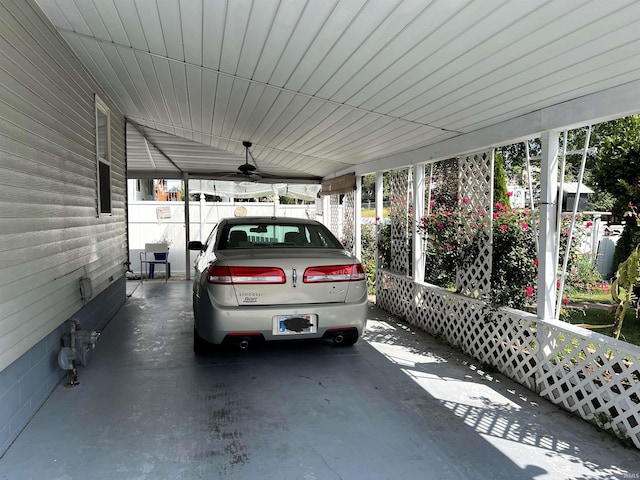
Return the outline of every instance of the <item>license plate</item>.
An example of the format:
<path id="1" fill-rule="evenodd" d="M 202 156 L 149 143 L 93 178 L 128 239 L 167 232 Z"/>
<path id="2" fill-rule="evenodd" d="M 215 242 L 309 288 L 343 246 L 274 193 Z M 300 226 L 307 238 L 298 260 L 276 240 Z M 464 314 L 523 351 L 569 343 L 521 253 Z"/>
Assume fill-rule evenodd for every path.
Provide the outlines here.
<path id="1" fill-rule="evenodd" d="M 273 322 L 273 335 L 292 335 L 316 333 L 317 331 L 317 320 L 316 315 L 306 314 L 299 315 L 282 315 L 274 317 Z"/>

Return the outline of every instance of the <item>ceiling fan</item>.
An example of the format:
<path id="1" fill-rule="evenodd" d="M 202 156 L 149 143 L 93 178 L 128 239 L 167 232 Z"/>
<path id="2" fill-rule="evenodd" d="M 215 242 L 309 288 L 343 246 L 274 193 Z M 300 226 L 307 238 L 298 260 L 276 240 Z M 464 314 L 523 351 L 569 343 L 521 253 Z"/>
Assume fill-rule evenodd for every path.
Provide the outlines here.
<path id="1" fill-rule="evenodd" d="M 256 162 L 249 149 L 252 145 L 252 142 L 248 141 L 243 141 L 242 143 L 245 148 L 245 163 L 240 165 L 237 170 L 239 174 L 250 178 L 253 180 L 258 180 L 263 177 L 257 170 Z M 253 164 L 249 163 L 249 157 L 251 157 Z"/>
<path id="2" fill-rule="evenodd" d="M 217 180 L 227 180 L 239 182 L 248 181 L 257 182 L 269 176 L 258 171 L 257 165 L 255 159 L 251 153 L 250 148 L 253 144 L 249 141 L 241 141 L 245 149 L 245 162 L 237 167 L 236 171 L 230 171 L 224 172 L 221 176 L 217 176 Z"/>
<path id="3" fill-rule="evenodd" d="M 295 177 L 288 177 L 261 172 L 258 167 L 257 163 L 250 150 L 253 144 L 249 141 L 242 141 L 245 151 L 245 162 L 237 167 L 236 171 L 230 171 L 214 176 L 219 180 L 227 180 L 239 182 L 247 181 L 268 183 L 285 182 L 301 183 L 302 177 L 299 179 Z M 312 181 L 309 183 L 316 183 Z"/>

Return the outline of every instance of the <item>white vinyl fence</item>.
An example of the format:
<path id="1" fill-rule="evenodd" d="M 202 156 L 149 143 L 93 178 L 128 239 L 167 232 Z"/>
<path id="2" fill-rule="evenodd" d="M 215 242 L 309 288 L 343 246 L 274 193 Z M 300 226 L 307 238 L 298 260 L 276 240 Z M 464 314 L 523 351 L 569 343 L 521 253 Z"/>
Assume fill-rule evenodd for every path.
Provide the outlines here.
<path id="1" fill-rule="evenodd" d="M 134 275 L 141 275 L 140 252 L 144 250 L 145 243 L 166 241 L 170 244 L 169 259 L 171 266 L 171 276 L 182 277 L 186 276 L 185 229 L 185 209 L 184 202 L 138 201 L 140 202 L 129 202 L 128 212 L 129 232 L 129 257 Z M 204 241 L 213 227 L 222 218 L 240 215 L 252 216 L 275 215 L 296 218 L 316 218 L 316 205 L 286 205 L 269 202 L 192 202 L 189 209 L 190 225 L 190 239 Z M 189 268 L 191 268 L 197 252 L 192 252 Z M 158 275 L 164 275 L 163 268 L 159 267 L 157 271 Z"/>

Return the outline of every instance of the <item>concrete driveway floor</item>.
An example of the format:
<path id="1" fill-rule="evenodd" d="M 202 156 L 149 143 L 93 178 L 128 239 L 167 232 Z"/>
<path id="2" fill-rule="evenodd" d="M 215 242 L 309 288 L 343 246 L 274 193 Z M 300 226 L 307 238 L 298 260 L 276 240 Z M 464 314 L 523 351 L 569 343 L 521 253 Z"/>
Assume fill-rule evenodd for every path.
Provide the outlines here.
<path id="1" fill-rule="evenodd" d="M 246 351 L 230 347 L 197 358 L 192 351 L 192 319 L 189 281 L 159 281 L 128 284 L 132 295 L 103 332 L 88 367 L 78 369 L 80 385 L 69 389 L 61 383 L 0 461 L 0 479 L 279 479 L 323 480 L 328 479 L 611 479 L 640 478 L 640 453 L 499 374 L 485 372 L 469 357 L 371 306 L 367 335 L 353 347 L 338 347 L 316 342 L 266 344 Z"/>

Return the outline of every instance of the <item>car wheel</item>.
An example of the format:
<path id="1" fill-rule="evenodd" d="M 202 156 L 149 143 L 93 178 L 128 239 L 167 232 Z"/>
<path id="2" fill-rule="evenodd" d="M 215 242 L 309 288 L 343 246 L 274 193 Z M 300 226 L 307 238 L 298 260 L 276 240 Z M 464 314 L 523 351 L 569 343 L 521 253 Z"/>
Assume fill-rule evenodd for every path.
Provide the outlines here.
<path id="1" fill-rule="evenodd" d="M 199 336 L 194 325 L 193 336 L 193 349 L 195 354 L 198 355 L 206 353 L 209 349 L 211 345 L 206 341 Z"/>

